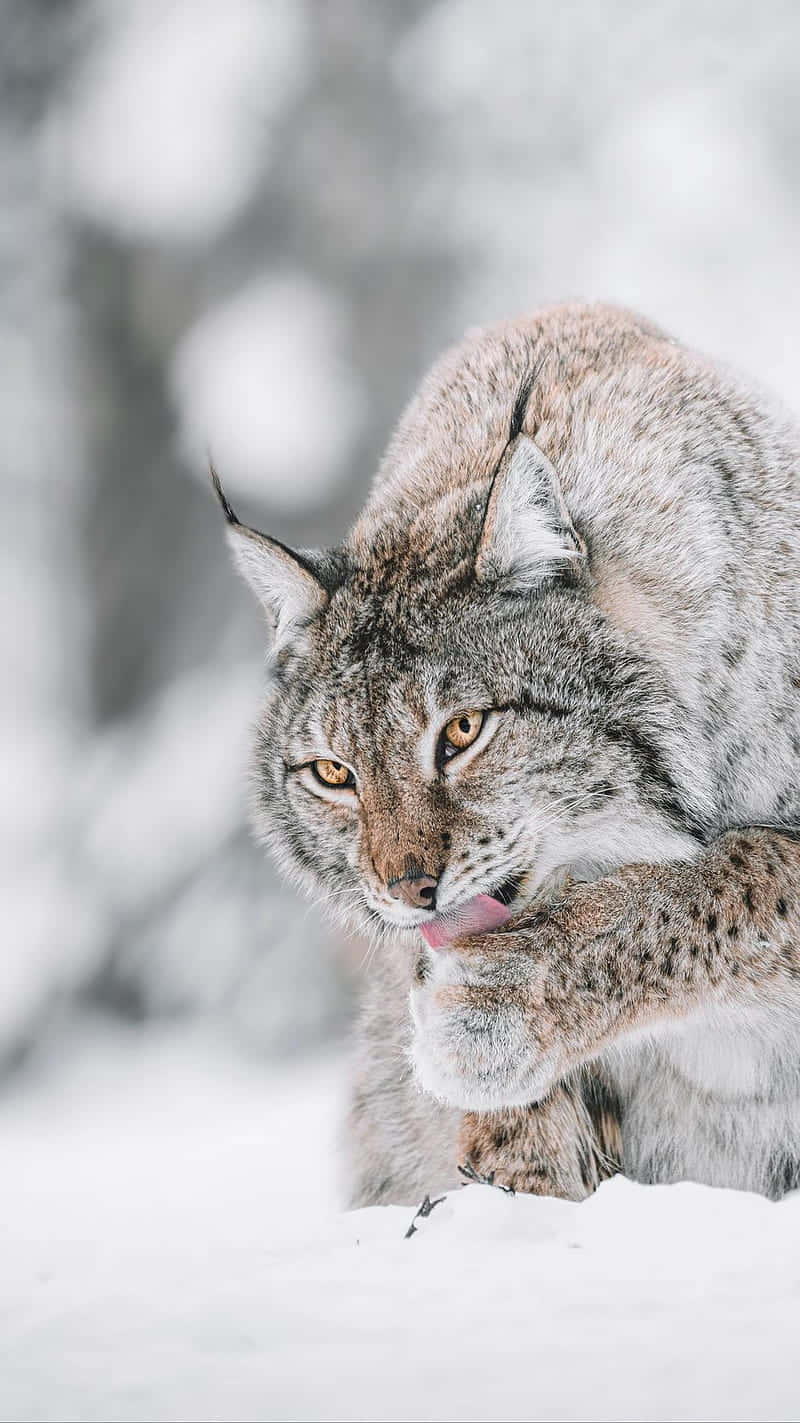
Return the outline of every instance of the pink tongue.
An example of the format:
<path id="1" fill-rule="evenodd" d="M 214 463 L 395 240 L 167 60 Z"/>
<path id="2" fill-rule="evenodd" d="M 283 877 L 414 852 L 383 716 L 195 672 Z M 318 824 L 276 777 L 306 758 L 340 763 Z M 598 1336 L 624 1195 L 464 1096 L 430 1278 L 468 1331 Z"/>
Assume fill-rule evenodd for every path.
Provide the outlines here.
<path id="1" fill-rule="evenodd" d="M 440 916 L 421 927 L 421 932 L 431 948 L 442 948 L 462 935 L 486 933 L 502 925 L 511 917 L 510 910 L 497 899 L 481 894 L 466 902 L 450 914 Z"/>

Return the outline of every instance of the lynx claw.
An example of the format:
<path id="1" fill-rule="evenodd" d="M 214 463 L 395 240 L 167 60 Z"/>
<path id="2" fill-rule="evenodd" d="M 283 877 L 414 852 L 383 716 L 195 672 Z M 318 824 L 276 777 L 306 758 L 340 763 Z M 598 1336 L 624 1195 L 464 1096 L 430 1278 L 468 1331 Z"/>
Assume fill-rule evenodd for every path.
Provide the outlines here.
<path id="1" fill-rule="evenodd" d="M 512 1186 L 495 1181 L 495 1172 L 493 1168 L 486 1176 L 477 1171 L 468 1157 L 463 1164 L 458 1164 L 457 1170 L 465 1179 L 466 1184 L 472 1183 L 490 1186 L 512 1196 L 516 1194 Z"/>

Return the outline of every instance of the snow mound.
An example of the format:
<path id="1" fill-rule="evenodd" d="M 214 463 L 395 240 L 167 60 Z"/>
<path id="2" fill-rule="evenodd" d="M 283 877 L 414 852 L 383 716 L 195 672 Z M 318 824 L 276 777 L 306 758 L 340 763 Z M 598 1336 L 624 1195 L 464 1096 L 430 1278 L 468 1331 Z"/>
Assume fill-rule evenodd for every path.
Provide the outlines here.
<path id="1" fill-rule="evenodd" d="M 757 1197 L 689 1185 L 648 1189 L 617 1178 L 582 1205 L 471 1186 L 448 1194 L 406 1239 L 413 1212 L 399 1206 L 337 1213 L 332 1145 L 345 1082 L 341 1062 L 329 1059 L 279 1072 L 235 1059 L 221 1043 L 199 1033 L 132 1032 L 121 1037 L 94 1030 L 0 1107 L 0 1153 L 6 1163 L 0 1236 L 3 1264 L 0 1304 L 7 1355 L 0 1373 L 0 1417 L 108 1419 L 795 1419 L 800 1412 L 795 1345 L 800 1317 L 800 1194 L 775 1205 Z"/>

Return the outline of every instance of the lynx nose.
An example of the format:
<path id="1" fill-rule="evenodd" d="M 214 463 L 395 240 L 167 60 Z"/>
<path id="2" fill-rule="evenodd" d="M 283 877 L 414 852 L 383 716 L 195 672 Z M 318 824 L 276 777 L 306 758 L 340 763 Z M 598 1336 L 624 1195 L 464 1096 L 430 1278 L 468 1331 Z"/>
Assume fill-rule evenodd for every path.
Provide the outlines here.
<path id="1" fill-rule="evenodd" d="M 388 886 L 390 895 L 396 899 L 401 899 L 411 907 L 431 910 L 435 908 L 437 879 L 425 874 L 419 874 L 412 876 L 405 876 L 391 881 Z"/>

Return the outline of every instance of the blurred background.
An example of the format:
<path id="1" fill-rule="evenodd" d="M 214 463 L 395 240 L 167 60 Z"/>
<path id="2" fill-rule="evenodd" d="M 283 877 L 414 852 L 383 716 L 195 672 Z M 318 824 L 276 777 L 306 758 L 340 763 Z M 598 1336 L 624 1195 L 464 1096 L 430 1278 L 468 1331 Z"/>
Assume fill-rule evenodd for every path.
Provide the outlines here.
<path id="1" fill-rule="evenodd" d="M 747 367 L 799 408 L 800 9 L 790 1 L 576 0 L 331 0 L 4 0 L 0 7 L 0 408 L 4 672 L 1 695 L 3 940 L 0 1003 L 0 1069 L 6 1077 L 89 1022 L 134 1043 L 155 1023 L 162 1036 L 202 1022 L 234 1056 L 261 1061 L 310 1052 L 345 1032 L 362 969 L 363 946 L 345 944 L 284 887 L 247 836 L 244 766 L 263 671 L 264 637 L 257 608 L 230 568 L 220 518 L 205 481 L 210 448 L 235 505 L 248 521 L 301 546 L 339 540 L 358 509 L 389 430 L 431 357 L 466 327 L 564 297 L 608 298 L 640 308 L 685 339 Z"/>

